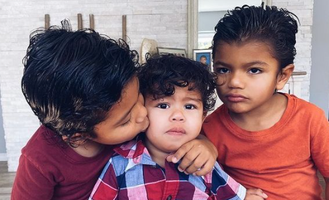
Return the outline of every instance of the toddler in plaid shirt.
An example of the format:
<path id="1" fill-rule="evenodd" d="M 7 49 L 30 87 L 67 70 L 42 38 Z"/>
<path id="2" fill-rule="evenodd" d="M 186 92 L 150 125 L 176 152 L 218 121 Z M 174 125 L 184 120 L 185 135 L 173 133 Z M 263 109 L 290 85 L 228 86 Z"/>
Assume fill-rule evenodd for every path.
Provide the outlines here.
<path id="1" fill-rule="evenodd" d="M 232 199 L 236 200 L 245 199 L 263 199 L 267 197 L 260 189 L 251 189 L 247 192 L 245 188 L 230 177 L 216 163 L 211 173 L 201 176 L 191 175 L 177 170 L 178 164 L 169 162 L 165 159 L 185 143 L 194 139 L 199 135 L 202 124 L 208 111 L 214 107 L 215 99 L 214 93 L 215 83 L 213 75 L 207 69 L 207 65 L 185 58 L 172 55 L 165 56 L 158 56 L 148 59 L 139 72 L 140 89 L 145 98 L 145 106 L 147 110 L 150 123 L 147 130 L 135 139 L 114 149 L 116 153 L 109 161 L 105 167 L 93 190 L 90 199 L 152 199 L 156 200 L 163 199 Z"/>

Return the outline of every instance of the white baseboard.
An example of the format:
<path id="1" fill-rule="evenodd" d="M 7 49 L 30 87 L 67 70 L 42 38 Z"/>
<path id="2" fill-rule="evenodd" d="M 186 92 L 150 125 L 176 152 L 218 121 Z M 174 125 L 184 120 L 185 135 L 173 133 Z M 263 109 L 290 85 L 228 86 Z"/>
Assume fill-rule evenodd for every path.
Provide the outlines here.
<path id="1" fill-rule="evenodd" d="M 0 161 L 7 161 L 7 157 L 6 153 L 0 153 Z"/>

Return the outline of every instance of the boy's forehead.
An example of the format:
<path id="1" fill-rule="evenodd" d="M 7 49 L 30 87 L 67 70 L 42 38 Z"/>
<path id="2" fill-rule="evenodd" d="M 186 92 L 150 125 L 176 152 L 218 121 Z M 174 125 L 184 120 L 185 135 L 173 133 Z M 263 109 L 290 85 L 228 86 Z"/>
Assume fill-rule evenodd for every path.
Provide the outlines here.
<path id="1" fill-rule="evenodd" d="M 231 51 L 233 48 L 236 53 L 240 52 L 238 51 L 249 53 L 259 51 L 266 52 L 270 54 L 275 58 L 275 54 L 273 52 L 273 46 L 269 43 L 271 42 L 256 40 L 246 40 L 248 41 L 240 42 L 231 42 L 229 43 L 225 42 L 221 42 L 217 44 L 216 49 L 215 56 L 217 56 L 223 54 L 229 50 L 230 49 Z"/>
<path id="2" fill-rule="evenodd" d="M 249 38 L 244 40 L 225 42 L 227 41 L 219 41 L 216 46 L 217 51 L 220 51 L 228 47 L 234 47 L 239 48 L 248 47 L 253 48 L 266 47 L 267 52 L 268 52 L 274 56 L 274 49 L 273 45 L 269 40 L 263 39 L 264 40 L 258 39 Z"/>
<path id="3" fill-rule="evenodd" d="M 216 50 L 214 57 L 214 67 L 218 66 L 231 67 L 248 67 L 258 65 L 256 66 L 268 67 L 272 68 L 273 67 L 280 69 L 279 61 L 273 53 L 267 43 L 263 43 L 259 41 L 252 41 L 245 43 L 224 43 L 218 48 Z"/>
<path id="4" fill-rule="evenodd" d="M 164 93 L 157 92 L 159 93 L 151 93 L 149 92 L 144 95 L 146 99 L 147 98 L 150 98 L 154 100 L 166 98 L 164 97 L 171 97 L 175 95 L 177 90 L 179 90 L 181 89 L 186 92 L 186 95 L 194 95 L 201 96 L 202 93 L 201 92 L 197 87 L 195 87 L 194 83 L 191 84 L 187 84 L 186 86 L 182 86 L 182 87 L 174 85 L 173 88 L 173 92 L 167 94 L 163 92 Z"/>
<path id="5" fill-rule="evenodd" d="M 108 114 L 111 115 L 113 111 L 123 115 L 127 114 L 134 106 L 138 100 L 139 92 L 139 84 L 138 79 L 139 78 L 135 77 L 130 80 L 130 81 L 124 88 L 122 91 L 120 99 L 113 105 Z"/>

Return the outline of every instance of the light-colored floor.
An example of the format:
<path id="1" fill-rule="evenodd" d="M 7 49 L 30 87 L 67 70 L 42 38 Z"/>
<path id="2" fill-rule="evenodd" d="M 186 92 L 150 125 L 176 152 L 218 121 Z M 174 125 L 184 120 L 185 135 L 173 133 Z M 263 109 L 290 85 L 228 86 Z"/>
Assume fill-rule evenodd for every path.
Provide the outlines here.
<path id="1" fill-rule="evenodd" d="M 0 161 L 0 200 L 9 200 L 10 198 L 11 191 L 13 182 L 15 177 L 15 173 L 9 173 L 7 169 L 8 169 L 7 164 L 8 163 L 4 161 Z"/>
<path id="2" fill-rule="evenodd" d="M 13 182 L 15 177 L 15 173 L 11 173 L 7 172 L 7 162 L 1 161 L 0 162 L 0 200 L 9 200 L 10 198 L 11 190 Z M 325 184 L 325 183 L 321 175 L 320 178 L 320 183 L 323 188 Z M 324 198 L 324 193 L 323 196 Z"/>

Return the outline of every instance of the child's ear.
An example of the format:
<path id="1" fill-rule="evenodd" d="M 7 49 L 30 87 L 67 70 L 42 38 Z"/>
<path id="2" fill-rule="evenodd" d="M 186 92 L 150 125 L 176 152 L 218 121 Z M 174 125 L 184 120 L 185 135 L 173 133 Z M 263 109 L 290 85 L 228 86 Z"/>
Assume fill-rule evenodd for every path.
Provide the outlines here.
<path id="1" fill-rule="evenodd" d="M 78 145 L 84 144 L 87 138 L 88 137 L 84 136 L 85 135 L 80 133 L 76 133 L 72 135 L 70 139 L 70 141 L 68 137 L 68 136 L 63 135 L 62 138 L 66 143 L 69 142 L 73 145 L 76 146 L 80 146 Z"/>
<path id="2" fill-rule="evenodd" d="M 291 76 L 294 69 L 294 64 L 290 64 L 288 65 L 284 68 L 282 69 L 280 74 L 278 75 L 276 89 L 279 90 L 283 89 L 284 85 L 285 85 Z"/>

